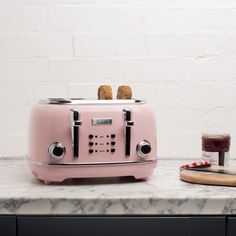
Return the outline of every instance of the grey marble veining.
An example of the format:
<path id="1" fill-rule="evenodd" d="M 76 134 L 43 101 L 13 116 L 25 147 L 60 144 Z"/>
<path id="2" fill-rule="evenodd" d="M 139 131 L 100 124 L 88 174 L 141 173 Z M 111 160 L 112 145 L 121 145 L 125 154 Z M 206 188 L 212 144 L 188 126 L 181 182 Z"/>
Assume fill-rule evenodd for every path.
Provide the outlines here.
<path id="1" fill-rule="evenodd" d="M 158 165 L 153 175 L 146 181 L 135 181 L 131 178 L 122 178 L 84 179 L 69 181 L 62 184 L 46 185 L 38 181 L 31 173 L 24 158 L 23 159 L 0 160 L 0 214 L 159 214 L 163 215 L 178 214 L 236 214 L 236 188 L 232 187 L 208 186 L 191 184 L 180 181 L 178 168 L 181 164 L 186 163 L 186 160 L 159 160 Z"/>

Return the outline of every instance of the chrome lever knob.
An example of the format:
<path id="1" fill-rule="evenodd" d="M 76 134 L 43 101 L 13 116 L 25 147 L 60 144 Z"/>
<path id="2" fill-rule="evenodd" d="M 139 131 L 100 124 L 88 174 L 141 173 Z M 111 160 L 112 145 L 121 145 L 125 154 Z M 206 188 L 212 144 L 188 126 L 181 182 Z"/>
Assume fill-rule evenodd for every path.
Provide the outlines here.
<path id="1" fill-rule="evenodd" d="M 125 121 L 125 125 L 126 127 L 130 127 L 134 126 L 134 122 L 132 121 Z"/>
<path id="2" fill-rule="evenodd" d="M 148 156 L 150 154 L 151 150 L 151 144 L 146 140 L 141 141 L 139 144 L 138 142 L 137 148 L 137 152 L 139 157 L 144 158 Z"/>
<path id="3" fill-rule="evenodd" d="M 78 127 L 82 125 L 82 122 L 80 121 L 74 121 L 73 126 L 74 126 Z"/>
<path id="4" fill-rule="evenodd" d="M 48 152 L 51 158 L 55 160 L 59 160 L 63 158 L 66 152 L 66 150 L 63 144 L 59 142 L 55 142 L 51 144 L 48 149 Z"/>

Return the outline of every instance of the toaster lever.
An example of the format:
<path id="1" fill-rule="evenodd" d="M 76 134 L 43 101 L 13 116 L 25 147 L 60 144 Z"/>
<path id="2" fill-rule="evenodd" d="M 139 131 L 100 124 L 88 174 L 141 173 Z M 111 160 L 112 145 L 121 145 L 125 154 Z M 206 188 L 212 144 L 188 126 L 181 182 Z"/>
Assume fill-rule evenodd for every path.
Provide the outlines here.
<path id="1" fill-rule="evenodd" d="M 125 128 L 124 126 L 125 143 L 125 154 L 126 156 L 130 156 L 131 142 L 131 128 L 134 124 L 134 123 L 131 119 L 131 111 L 126 109 L 123 110 L 124 116 L 124 124 Z"/>
<path id="2" fill-rule="evenodd" d="M 83 124 L 82 123 L 79 119 L 79 111 L 75 109 L 71 109 L 70 112 L 71 128 L 72 142 L 73 156 L 74 158 L 78 158 L 79 156 L 79 126 Z"/>

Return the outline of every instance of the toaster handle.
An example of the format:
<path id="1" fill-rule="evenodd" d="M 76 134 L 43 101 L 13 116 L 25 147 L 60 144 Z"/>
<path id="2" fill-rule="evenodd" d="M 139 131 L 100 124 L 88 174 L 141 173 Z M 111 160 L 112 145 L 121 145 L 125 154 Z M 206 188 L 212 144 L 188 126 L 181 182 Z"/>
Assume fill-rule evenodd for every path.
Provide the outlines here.
<path id="1" fill-rule="evenodd" d="M 79 126 L 83 124 L 82 123 L 79 119 L 79 111 L 75 109 L 71 109 L 70 111 L 71 129 L 72 144 L 73 156 L 74 158 L 78 158 L 79 156 Z"/>
<path id="2" fill-rule="evenodd" d="M 125 154 L 126 156 L 130 156 L 131 142 L 131 128 L 134 124 L 134 123 L 131 119 L 131 111 L 126 109 L 123 110 L 124 116 L 124 123 L 125 129 L 124 127 L 125 141 Z"/>

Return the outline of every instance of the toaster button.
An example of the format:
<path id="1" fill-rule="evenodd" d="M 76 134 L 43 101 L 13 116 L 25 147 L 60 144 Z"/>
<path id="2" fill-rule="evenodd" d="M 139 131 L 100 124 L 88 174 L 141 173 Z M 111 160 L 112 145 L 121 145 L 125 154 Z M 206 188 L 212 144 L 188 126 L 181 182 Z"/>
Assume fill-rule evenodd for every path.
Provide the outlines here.
<path id="1" fill-rule="evenodd" d="M 113 147 L 111 150 L 111 153 L 114 153 L 115 151 L 115 149 Z"/>
<path id="2" fill-rule="evenodd" d="M 112 141 L 111 144 L 113 147 L 115 145 L 115 141 Z"/>
<path id="3" fill-rule="evenodd" d="M 95 151 L 93 149 L 89 149 L 89 153 L 91 154 Z"/>
<path id="4" fill-rule="evenodd" d="M 89 139 L 92 139 L 94 136 L 95 135 L 89 134 Z"/>
<path id="5" fill-rule="evenodd" d="M 115 134 L 111 134 L 111 138 L 113 139 L 117 136 Z"/>
<path id="6" fill-rule="evenodd" d="M 89 146 L 93 146 L 95 144 L 93 142 L 89 142 Z"/>
<path id="7" fill-rule="evenodd" d="M 137 148 L 137 152 L 139 156 L 143 158 L 144 157 L 148 156 L 148 155 L 151 151 L 151 147 L 150 143 L 146 140 L 141 141 L 139 144 L 138 142 Z"/>
<path id="8" fill-rule="evenodd" d="M 66 150 L 63 144 L 59 142 L 55 142 L 50 145 L 48 150 L 50 157 L 56 160 L 58 160 L 62 158 L 63 158 L 63 157 L 65 154 Z"/>

